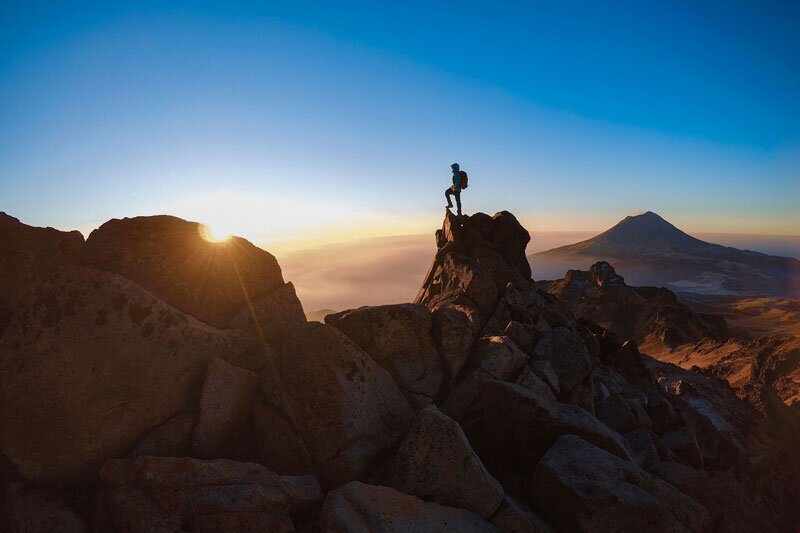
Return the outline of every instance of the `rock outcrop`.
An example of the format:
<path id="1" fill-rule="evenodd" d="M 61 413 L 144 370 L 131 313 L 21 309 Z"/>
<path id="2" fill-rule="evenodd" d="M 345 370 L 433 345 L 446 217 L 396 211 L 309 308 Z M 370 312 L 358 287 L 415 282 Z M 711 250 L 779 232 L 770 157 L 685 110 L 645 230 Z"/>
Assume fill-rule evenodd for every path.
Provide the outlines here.
<path id="1" fill-rule="evenodd" d="M 204 228 L 201 224 L 163 215 L 110 220 L 91 233 L 82 251 L 82 258 L 86 264 L 121 275 L 141 285 L 169 304 L 209 324 L 220 327 L 247 326 L 262 330 L 268 335 L 274 330 L 281 331 L 288 325 L 305 322 L 305 316 L 292 286 L 285 286 L 280 268 L 274 256 L 241 238 L 233 237 L 221 242 L 212 242 L 203 237 Z"/>
<path id="2" fill-rule="evenodd" d="M 443 365 L 431 334 L 433 324 L 430 311 L 421 305 L 407 304 L 397 304 L 363 308 L 326 315 L 325 324 L 332 325 L 343 332 L 371 356 L 374 361 L 389 372 L 404 393 L 410 404 L 416 407 L 422 407 L 431 403 L 436 399 L 443 380 Z"/>
<path id="3" fill-rule="evenodd" d="M 319 483 L 311 476 L 294 477 L 277 475 L 258 464 L 233 462 L 225 459 L 205 461 L 188 458 L 139 457 L 131 459 L 118 459 L 110 461 L 103 467 L 102 480 L 104 509 L 116 530 L 131 532 L 174 531 L 294 531 L 291 514 L 307 511 L 322 499 Z"/>
<path id="4" fill-rule="evenodd" d="M 679 301 L 674 293 L 666 288 L 629 286 L 608 262 L 601 261 L 592 265 L 588 271 L 569 270 L 562 280 L 540 282 L 536 285 L 546 290 L 564 302 L 576 316 L 601 325 L 623 340 L 631 339 L 643 346 L 671 349 L 689 343 L 695 343 L 704 339 L 725 340 L 728 336 L 728 327 L 723 317 L 695 312 Z"/>
<path id="5" fill-rule="evenodd" d="M 566 531 L 682 531 L 703 532 L 709 527 L 708 513 L 704 507 L 671 485 L 648 473 L 631 463 L 592 445 L 575 435 L 564 435 L 557 440 L 537 465 L 533 478 L 532 501 L 560 529 Z"/>
<path id="6" fill-rule="evenodd" d="M 280 448 L 282 453 L 296 456 L 303 451 L 282 449 L 282 444 L 304 445 L 314 469 L 326 487 L 335 487 L 362 476 L 407 434 L 414 414 L 390 374 L 376 363 L 356 344 L 336 328 L 311 321 L 297 328 L 262 374 L 260 390 L 265 406 L 273 415 L 286 421 L 281 431 L 262 431 L 264 449 Z M 278 471 L 280 465 L 270 465 Z"/>
<path id="7" fill-rule="evenodd" d="M 414 303 L 359 308 L 327 316 L 327 324 L 305 322 L 292 285 L 284 283 L 274 258 L 241 240 L 210 244 L 197 235 L 197 225 L 164 216 L 109 222 L 85 243 L 70 234 L 31 228 L 0 218 L 17 237 L 4 242 L 0 299 L 0 527 L 109 531 L 622 531 L 792 531 L 800 524 L 800 421 L 769 385 L 759 389 L 762 413 L 743 400 L 722 379 L 655 361 L 589 318 L 577 318 L 567 305 L 532 282 L 524 251 L 530 235 L 510 213 L 456 217 L 448 213 L 436 239 L 438 253 Z M 774 385 L 793 358 L 760 358 L 755 374 Z M 599 292 L 625 286 L 612 268 L 595 268 L 592 281 Z"/>
<path id="8" fill-rule="evenodd" d="M 223 331 L 202 323 L 167 305 L 136 284 L 117 275 L 81 267 L 71 267 L 28 285 L 28 297 L 18 303 L 0 344 L 0 447 L 26 480 L 47 483 L 70 483 L 92 481 L 105 460 L 127 451 L 140 436 L 191 405 L 198 395 L 207 365 L 213 356 L 230 359 L 253 350 L 253 341 L 233 331 Z"/>

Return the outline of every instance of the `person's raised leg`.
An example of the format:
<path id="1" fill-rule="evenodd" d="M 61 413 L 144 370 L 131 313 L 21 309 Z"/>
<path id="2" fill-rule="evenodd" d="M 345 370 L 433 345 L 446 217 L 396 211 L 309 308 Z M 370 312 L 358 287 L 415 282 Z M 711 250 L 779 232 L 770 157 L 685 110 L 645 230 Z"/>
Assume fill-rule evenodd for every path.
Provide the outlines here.
<path id="1" fill-rule="evenodd" d="M 445 196 L 447 200 L 447 208 L 452 208 L 453 206 L 450 196 L 452 192 L 451 188 L 447 188 L 445 192 Z"/>

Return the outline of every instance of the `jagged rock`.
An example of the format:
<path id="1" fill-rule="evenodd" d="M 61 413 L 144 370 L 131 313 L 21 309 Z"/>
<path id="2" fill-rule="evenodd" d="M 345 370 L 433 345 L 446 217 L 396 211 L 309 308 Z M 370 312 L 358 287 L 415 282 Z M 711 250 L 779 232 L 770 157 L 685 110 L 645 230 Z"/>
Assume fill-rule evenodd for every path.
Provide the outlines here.
<path id="1" fill-rule="evenodd" d="M 235 331 L 222 331 L 206 325 L 161 302 L 139 286 L 119 276 L 81 267 L 72 267 L 31 285 L 27 299 L 20 302 L 0 343 L 0 447 L 27 480 L 48 483 L 75 483 L 93 480 L 103 462 L 130 449 L 140 436 L 183 410 L 190 410 L 201 386 L 206 367 L 211 357 L 234 358 L 253 349 L 253 342 Z"/>
<path id="2" fill-rule="evenodd" d="M 214 358 L 209 365 L 200 397 L 199 412 L 192 436 L 192 450 L 196 456 L 206 458 L 221 458 L 231 451 L 244 433 L 250 420 L 252 402 L 259 380 L 257 375 L 251 371 L 234 366 L 218 358 Z"/>
<path id="3" fill-rule="evenodd" d="M 527 230 L 519 223 L 514 215 L 507 211 L 502 211 L 492 216 L 492 225 L 491 240 L 495 245 L 511 267 L 517 268 L 525 278 L 530 278 L 531 273 L 530 268 L 525 252 L 527 245 L 530 240 L 530 236 Z"/>
<path id="4" fill-rule="evenodd" d="M 552 528 L 541 518 L 512 497 L 507 494 L 500 507 L 491 518 L 492 524 L 504 533 L 553 533 Z"/>
<path id="5" fill-rule="evenodd" d="M 441 360 L 431 335 L 432 327 L 431 313 L 423 305 L 407 304 L 397 304 L 361 308 L 328 315 L 325 319 L 326 323 L 342 331 L 372 357 L 374 361 L 387 370 L 404 393 L 410 404 L 417 407 L 422 407 L 433 402 L 441 386 L 443 378 L 443 369 Z"/>
<path id="6" fill-rule="evenodd" d="M 467 365 L 472 368 L 452 391 L 441 409 L 449 416 L 457 420 L 461 420 L 469 414 L 474 414 L 476 402 L 479 398 L 484 384 L 495 379 L 514 381 L 524 367 L 529 358 L 506 337 L 494 336 L 479 339 Z"/>
<path id="7" fill-rule="evenodd" d="M 619 394 L 611 393 L 606 399 L 599 403 L 596 414 L 597 418 L 615 431 L 622 433 L 632 430 L 637 426 L 637 418 L 635 413 L 627 401 Z"/>
<path id="8" fill-rule="evenodd" d="M 506 326 L 503 334 L 511 339 L 520 349 L 529 354 L 532 354 L 541 334 L 531 323 L 522 323 L 512 319 Z"/>
<path id="9" fill-rule="evenodd" d="M 432 315 L 433 328 L 432 334 L 443 363 L 446 386 L 451 386 L 469 357 L 479 327 L 478 320 L 474 311 L 469 308 L 461 306 L 448 306 L 437 308 Z"/>
<path id="10" fill-rule="evenodd" d="M 367 485 L 357 481 L 354 481 L 327 494 L 322 513 L 322 530 L 329 533 L 370 532 L 417 532 L 456 531 L 468 533 L 475 532 L 497 532 L 494 526 L 476 514 L 465 510 L 426 502 L 416 497 L 403 494 L 389 487 Z"/>
<path id="11" fill-rule="evenodd" d="M 601 357 L 602 362 L 617 372 L 624 377 L 631 383 L 653 383 L 652 373 L 643 363 L 636 343 L 632 341 L 626 341 L 619 349 L 604 357 Z"/>
<path id="12" fill-rule="evenodd" d="M 650 470 L 656 466 L 660 460 L 660 456 L 655 442 L 651 433 L 648 429 L 642 427 L 638 427 L 624 434 L 623 436 L 628 447 L 631 451 L 635 462 L 642 468 L 646 470 Z"/>
<path id="13" fill-rule="evenodd" d="M 662 441 L 667 447 L 672 452 L 679 458 L 695 468 L 703 469 L 703 458 L 694 433 L 688 426 L 683 427 L 670 431 L 662 436 Z"/>
<path id="14" fill-rule="evenodd" d="M 84 520 L 68 506 L 61 496 L 51 491 L 15 484 L 10 484 L 5 487 L 4 494 L 0 495 L 0 501 L 4 500 L 4 506 L 0 506 L 4 512 L 0 514 L 0 530 L 7 531 L 11 533 L 84 533 L 89 531 Z"/>
<path id="15" fill-rule="evenodd" d="M 658 349 L 670 349 L 682 344 L 693 343 L 706 338 L 725 340 L 728 336 L 727 325 L 723 317 L 694 312 L 678 300 L 674 293 L 664 288 L 628 286 L 606 261 L 593 264 L 589 271 L 570 270 L 562 280 L 537 282 L 537 287 L 547 290 L 564 302 L 577 317 L 601 324 L 607 324 L 610 330 L 621 339 L 632 339 L 639 344 Z"/>
<path id="16" fill-rule="evenodd" d="M 443 414 L 434 406 L 429 406 L 419 412 L 409 433 L 400 447 L 391 464 L 389 478 L 391 486 L 402 492 L 420 497 L 426 500 L 433 500 L 441 504 L 469 510 L 488 518 L 499 506 L 504 494 L 503 488 L 489 473 L 471 447 L 459 424 Z"/>
<path id="17" fill-rule="evenodd" d="M 482 422 L 483 432 L 490 448 L 492 458 L 504 464 L 525 465 L 533 466 L 559 436 L 569 433 L 580 436 L 592 443 L 626 460 L 630 460 L 630 454 L 622 437 L 582 409 L 572 405 L 555 402 L 515 384 L 493 381 L 484 386 L 482 399 L 484 408 Z"/>
<path id="18" fill-rule="evenodd" d="M 558 377 L 551 363 L 545 360 L 531 360 L 529 365 L 533 372 L 544 381 L 545 381 L 555 394 L 558 394 L 560 390 L 560 386 Z"/>
<path id="19" fill-rule="evenodd" d="M 8 312 L 18 299 L 27 297 L 29 286 L 34 279 L 52 274 L 69 265 L 74 265 L 77 261 L 85 239 L 78 231 L 64 232 L 50 228 L 33 227 L 22 223 L 17 219 L 0 211 L 0 295 L 6 302 Z"/>
<path id="20" fill-rule="evenodd" d="M 322 499 L 319 483 L 311 476 L 294 477 L 277 475 L 260 465 L 252 463 L 239 463 L 225 459 L 206 461 L 189 458 L 138 457 L 131 459 L 114 459 L 105 464 L 101 473 L 105 504 L 118 531 L 139 532 L 192 530 L 223 531 L 295 531 L 289 514 L 307 510 Z"/>
<path id="21" fill-rule="evenodd" d="M 202 237 L 203 227 L 199 224 L 164 215 L 110 220 L 91 233 L 83 249 L 83 260 L 88 264 L 123 276 L 138 283 L 168 303 L 212 325 L 226 327 L 235 322 L 239 325 L 245 324 L 250 305 L 265 301 L 265 310 L 256 312 L 261 328 L 267 331 L 271 320 L 284 320 L 288 315 L 305 320 L 301 304 L 295 299 L 290 303 L 291 290 L 277 298 L 281 305 L 263 298 L 277 289 L 286 290 L 280 268 L 274 256 L 243 239 L 234 237 L 222 242 L 210 242 Z M 267 314 L 276 305 L 284 312 L 277 316 Z"/>
<path id="22" fill-rule="evenodd" d="M 564 435 L 559 438 L 537 465 L 533 478 L 531 498 L 535 508 L 540 511 L 558 528 L 567 531 L 705 531 L 709 525 L 709 515 L 704 507 L 672 486 L 642 470 L 634 464 L 620 459 L 574 435 Z"/>
<path id="23" fill-rule="evenodd" d="M 261 393 L 268 406 L 286 419 L 301 442 L 305 443 L 321 481 L 328 487 L 335 487 L 364 475 L 377 459 L 405 436 L 413 418 L 413 413 L 391 376 L 350 339 L 335 328 L 312 321 L 297 328 L 274 358 L 274 365 L 268 365 L 262 376 Z M 280 448 L 287 435 L 279 433 L 266 448 Z M 272 439 L 268 428 L 260 432 L 263 438 Z M 261 448 L 266 447 L 262 439 Z"/>
<path id="24" fill-rule="evenodd" d="M 735 478 L 728 473 L 718 473 L 719 477 L 711 477 L 705 472 L 696 470 L 682 463 L 664 462 L 655 466 L 652 473 L 674 486 L 706 507 L 718 531 L 764 531 L 778 529 L 772 517 L 765 514 L 753 500 L 752 496 L 743 490 Z"/>
<path id="25" fill-rule="evenodd" d="M 577 405 L 592 413 L 594 413 L 592 374 L 592 368 L 590 358 L 585 344 L 577 334 L 565 327 L 558 327 L 544 334 L 537 344 L 532 356 L 533 360 L 544 360 L 550 362 L 559 378 L 560 391 L 558 396 L 559 400 Z"/>
<path id="26" fill-rule="evenodd" d="M 516 383 L 535 393 L 551 400 L 555 401 L 556 397 L 551 387 L 535 373 L 531 370 L 529 366 L 525 366 L 516 381 Z"/>
<path id="27" fill-rule="evenodd" d="M 489 272 L 484 269 L 473 260 L 450 252 L 443 251 L 438 254 L 420 291 L 414 303 L 423 305 L 432 311 L 447 305 L 459 305 L 476 310 L 480 319 L 485 322 L 491 315 L 497 303 L 498 290 Z"/>
<path id="28" fill-rule="evenodd" d="M 189 413 L 179 413 L 143 436 L 136 444 L 133 449 L 126 454 L 127 457 L 147 456 L 178 457 L 187 455 L 191 444 L 192 432 L 196 419 L 196 415 Z"/>

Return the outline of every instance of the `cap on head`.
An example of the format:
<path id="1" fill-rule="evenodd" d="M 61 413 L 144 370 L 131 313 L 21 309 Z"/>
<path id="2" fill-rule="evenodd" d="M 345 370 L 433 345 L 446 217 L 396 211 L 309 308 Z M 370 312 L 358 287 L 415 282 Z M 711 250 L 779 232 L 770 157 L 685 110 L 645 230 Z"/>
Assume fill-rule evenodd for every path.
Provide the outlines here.
<path id="1" fill-rule="evenodd" d="M 460 168 L 458 163 L 453 163 L 451 166 L 452 169 L 456 171 L 460 170 L 458 169 Z"/>

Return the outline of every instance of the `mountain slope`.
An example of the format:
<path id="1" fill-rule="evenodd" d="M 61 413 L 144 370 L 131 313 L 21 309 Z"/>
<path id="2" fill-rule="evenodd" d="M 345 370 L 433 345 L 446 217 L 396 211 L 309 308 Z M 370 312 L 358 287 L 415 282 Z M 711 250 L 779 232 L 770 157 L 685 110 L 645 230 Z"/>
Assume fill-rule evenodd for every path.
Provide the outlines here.
<path id="1" fill-rule="evenodd" d="M 690 236 L 656 214 L 649 211 L 643 214 L 627 217 L 605 232 L 581 242 L 534 254 L 531 258 L 534 262 L 554 263 L 561 262 L 568 268 L 585 268 L 596 261 L 609 261 L 637 285 L 649 284 L 669 286 L 673 291 L 703 294 L 759 294 L 793 296 L 800 292 L 800 261 L 791 258 L 776 256 L 709 243 Z"/>

